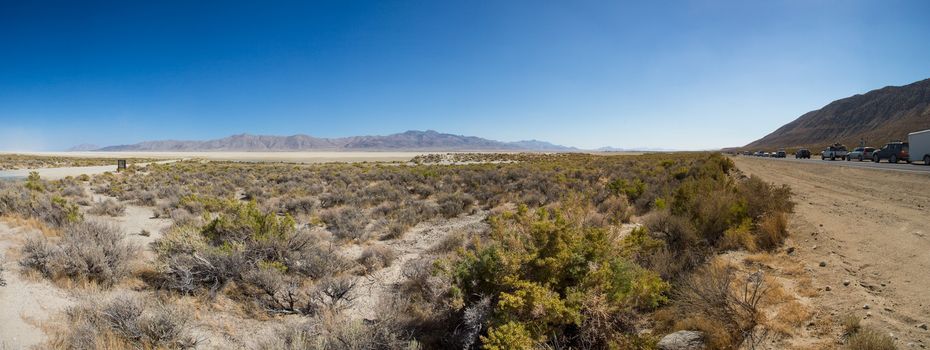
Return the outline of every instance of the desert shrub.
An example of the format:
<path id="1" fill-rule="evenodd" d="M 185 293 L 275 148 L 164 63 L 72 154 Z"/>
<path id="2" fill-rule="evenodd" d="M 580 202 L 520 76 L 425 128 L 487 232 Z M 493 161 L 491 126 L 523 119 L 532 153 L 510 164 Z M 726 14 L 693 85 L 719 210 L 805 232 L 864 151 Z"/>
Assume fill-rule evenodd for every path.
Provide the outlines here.
<path id="1" fill-rule="evenodd" d="M 471 210 L 474 200 L 471 196 L 461 193 L 441 194 L 436 200 L 436 202 L 439 207 L 439 211 L 445 218 L 453 218 L 463 213 L 467 213 Z"/>
<path id="2" fill-rule="evenodd" d="M 191 226 L 176 226 L 162 239 L 156 242 L 154 247 L 162 264 L 162 287 L 188 293 L 203 288 L 214 294 L 231 281 L 240 279 L 247 270 L 259 263 L 298 264 L 300 261 L 288 260 L 293 254 L 310 245 L 311 239 L 307 233 L 296 230 L 293 220 L 289 217 L 279 217 L 274 214 L 261 212 L 253 202 L 239 205 L 225 213 L 220 215 L 202 228 Z"/>
<path id="3" fill-rule="evenodd" d="M 311 293 L 311 299 L 314 304 L 327 309 L 327 311 L 336 312 L 349 308 L 357 297 L 355 290 L 359 281 L 353 277 L 347 276 L 335 276 L 333 277 L 326 277 L 322 279 L 315 284 Z"/>
<path id="4" fill-rule="evenodd" d="M 46 237 L 32 237 L 24 244 L 21 265 L 38 271 L 49 278 L 55 279 L 64 277 L 76 280 L 89 280 L 105 286 L 110 286 L 129 274 L 129 265 L 138 249 L 126 241 L 123 233 L 117 227 L 97 222 L 91 221 L 71 225 L 63 229 L 63 234 L 57 242 L 50 242 Z"/>
<path id="5" fill-rule="evenodd" d="M 46 187 L 46 183 L 41 179 L 39 173 L 32 170 L 28 175 L 25 185 L 26 188 L 32 191 L 41 192 L 45 191 Z"/>
<path id="6" fill-rule="evenodd" d="M 670 211 L 660 210 L 649 214 L 644 219 L 645 225 L 652 234 L 665 241 L 668 246 L 675 252 L 684 251 L 696 245 L 698 238 L 695 229 L 689 220 L 681 216 L 673 215 Z"/>
<path id="7" fill-rule="evenodd" d="M 248 263 L 242 255 L 215 249 L 205 249 L 205 250 L 188 254 L 180 253 L 176 255 L 169 255 L 162 258 L 161 265 L 161 274 L 158 282 L 160 287 L 189 294 L 201 289 L 208 290 L 212 296 L 232 281 L 239 278 L 246 270 Z"/>
<path id="8" fill-rule="evenodd" d="M 293 218 L 263 211 L 253 202 L 234 205 L 202 227 L 194 225 L 174 226 L 154 244 L 159 264 L 158 276 L 152 282 L 158 287 L 187 294 L 202 293 L 214 296 L 233 282 L 238 290 L 262 310 L 274 314 L 286 313 L 312 315 L 322 310 L 340 310 L 350 305 L 353 297 L 354 280 L 343 279 L 340 275 L 353 266 L 352 262 L 339 255 L 331 245 L 324 244 L 319 237 L 304 229 L 297 229 Z"/>
<path id="9" fill-rule="evenodd" d="M 364 230 L 368 223 L 368 219 L 362 211 L 356 208 L 348 207 L 325 211 L 321 216 L 322 220 L 326 223 L 327 229 L 340 239 L 356 240 L 364 237 Z"/>
<path id="10" fill-rule="evenodd" d="M 535 348 L 535 343 L 534 338 L 531 332 L 527 330 L 523 324 L 514 322 L 509 322 L 502 325 L 489 329 L 486 337 L 481 337 L 484 349 L 493 350 L 506 350 L 510 349 L 521 350 L 530 350 Z"/>
<path id="11" fill-rule="evenodd" d="M 365 268 L 368 273 L 382 268 L 389 267 L 397 257 L 396 252 L 390 247 L 383 245 L 374 245 L 366 248 L 362 253 L 358 260 L 359 263 Z"/>
<path id="12" fill-rule="evenodd" d="M 317 204 L 315 199 L 310 197 L 299 197 L 297 198 L 291 198 L 285 201 L 283 207 L 286 212 L 292 215 L 308 215 L 312 213 Z"/>
<path id="13" fill-rule="evenodd" d="M 541 209 L 533 211 L 522 208 L 518 211 L 491 218 L 491 240 L 461 253 L 446 270 L 451 274 L 453 286 L 445 303 L 464 311 L 482 302 L 485 296 L 491 296 L 491 316 L 483 327 L 488 333 L 480 339 L 484 347 L 540 346 L 548 341 L 578 342 L 578 327 L 585 323 L 592 314 L 580 301 L 598 297 L 605 298 L 600 310 L 617 314 L 631 314 L 627 310 L 649 310 L 664 303 L 669 286 L 656 275 L 625 259 L 616 244 L 604 230 L 584 226 L 566 219 L 559 211 Z M 607 334 L 588 334 L 588 341 L 596 347 L 607 347 L 618 339 L 609 339 Z M 621 333 L 632 333 L 632 319 L 615 324 Z"/>
<path id="14" fill-rule="evenodd" d="M 406 349 L 418 349 L 416 342 L 404 339 L 405 332 L 394 324 L 391 319 L 381 319 L 363 322 L 358 320 L 353 320 L 341 315 L 326 314 L 314 317 L 307 321 L 287 324 L 269 337 L 259 340 L 255 349 L 260 350 L 296 350 L 319 349 L 346 350 L 364 349 L 381 350 Z"/>
<path id="15" fill-rule="evenodd" d="M 724 263 L 713 262 L 702 267 L 680 282 L 674 294 L 674 305 L 683 317 L 679 323 L 678 328 L 692 328 L 703 331 L 709 336 L 710 343 L 719 348 L 737 348 L 744 344 L 748 344 L 749 348 L 754 348 L 764 341 L 768 333 L 763 327 L 758 327 L 763 317 L 760 303 L 770 290 L 761 271 L 743 276 L 733 267 Z"/>
<path id="16" fill-rule="evenodd" d="M 628 181 L 627 179 L 618 179 L 613 181 L 608 184 L 608 187 L 613 194 L 618 195 L 622 194 L 634 202 L 645 193 L 647 185 L 642 180 L 637 178 L 632 181 Z"/>
<path id="17" fill-rule="evenodd" d="M 316 279 L 320 279 L 329 276 L 334 276 L 353 267 L 353 262 L 339 254 L 332 245 L 322 245 L 316 244 L 291 252 L 288 261 L 288 270 L 302 275 Z"/>
<path id="18" fill-rule="evenodd" d="M 37 192 L 29 190 L 19 183 L 11 183 L 0 181 L 0 215 L 11 215 L 26 218 L 34 218 L 54 227 L 58 227 L 84 220 L 79 208 L 64 198 L 45 192 Z"/>
<path id="19" fill-rule="evenodd" d="M 61 190 L 61 195 L 68 197 L 76 197 L 81 198 L 86 196 L 84 188 L 79 185 L 71 185 Z"/>
<path id="20" fill-rule="evenodd" d="M 136 201 L 137 200 L 138 204 L 145 206 L 154 206 L 158 203 L 156 202 L 157 198 L 155 193 L 151 191 L 145 191 L 138 193 Z"/>
<path id="21" fill-rule="evenodd" d="M 180 208 L 169 211 L 168 215 L 173 221 L 176 225 L 191 225 L 196 224 L 200 222 L 200 218 L 192 214 L 185 209 Z"/>
<path id="22" fill-rule="evenodd" d="M 751 252 L 756 251 L 764 239 L 766 247 L 773 247 L 781 244 L 782 239 L 774 240 L 769 240 L 773 238 L 760 230 L 758 236 L 752 234 L 752 224 L 751 220 L 747 219 L 740 225 L 728 228 L 725 232 L 719 244 L 720 248 L 727 250 L 731 250 L 744 249 Z"/>
<path id="23" fill-rule="evenodd" d="M 263 309 L 269 312 L 279 314 L 302 314 L 307 315 L 315 313 L 319 305 L 314 305 L 311 300 L 309 286 L 298 278 L 287 275 L 279 269 L 268 266 L 267 267 L 251 270 L 244 275 L 243 280 L 255 289 L 252 293 L 254 299 Z"/>
<path id="24" fill-rule="evenodd" d="M 598 204 L 597 208 L 597 212 L 607 215 L 608 220 L 613 223 L 628 223 L 632 215 L 631 209 L 628 201 L 625 197 L 619 196 L 612 196 L 605 199 L 605 200 Z"/>
<path id="25" fill-rule="evenodd" d="M 772 250 L 780 246 L 788 236 L 787 225 L 787 215 L 781 211 L 764 217 L 758 222 L 756 233 L 756 244 L 761 249 L 768 250 Z"/>
<path id="26" fill-rule="evenodd" d="M 325 209 L 326 208 L 331 208 L 347 204 L 350 196 L 345 190 L 338 190 L 326 193 L 320 196 L 320 207 Z"/>
<path id="27" fill-rule="evenodd" d="M 102 215 L 114 217 L 123 216 L 125 213 L 126 208 L 123 204 L 116 201 L 112 199 L 107 199 L 105 200 L 96 202 L 88 211 L 90 213 L 96 215 Z"/>
<path id="28" fill-rule="evenodd" d="M 738 187 L 739 192 L 746 202 L 746 210 L 749 217 L 757 219 L 769 214 L 778 213 L 791 213 L 794 208 L 794 204 L 791 200 L 791 192 L 790 187 L 784 185 L 780 186 L 775 186 L 766 182 L 755 176 L 751 176 L 747 179 L 741 181 Z"/>
<path id="29" fill-rule="evenodd" d="M 182 309 L 158 300 L 144 301 L 138 298 L 121 295 L 105 301 L 90 300 L 65 310 L 67 326 L 51 340 L 53 348 L 72 349 L 117 348 L 155 348 L 188 349 L 196 347 L 199 341 L 192 333 L 193 323 L 191 315 Z"/>
<path id="30" fill-rule="evenodd" d="M 430 247 L 429 252 L 434 253 L 446 253 L 454 251 L 459 248 L 464 246 L 466 238 L 466 234 L 462 231 L 454 231 L 447 234 L 447 235 Z"/>

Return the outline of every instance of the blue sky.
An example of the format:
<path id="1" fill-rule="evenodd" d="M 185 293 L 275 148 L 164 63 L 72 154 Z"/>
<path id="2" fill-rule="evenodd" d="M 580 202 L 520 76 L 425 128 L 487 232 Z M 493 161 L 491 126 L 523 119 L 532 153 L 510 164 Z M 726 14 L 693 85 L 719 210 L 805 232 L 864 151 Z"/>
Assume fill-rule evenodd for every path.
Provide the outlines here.
<path id="1" fill-rule="evenodd" d="M 299 133 L 329 137 L 431 129 L 508 141 L 534 138 L 591 149 L 600 146 L 704 149 L 745 144 L 832 100 L 888 85 L 901 85 L 930 77 L 930 2 L 926 1 L 532 1 L 298 1 L 118 1 L 108 2 L 0 1 L 0 150 L 58 150 L 82 143 L 109 145 L 156 139 L 210 139 L 240 133 L 287 135 Z"/>

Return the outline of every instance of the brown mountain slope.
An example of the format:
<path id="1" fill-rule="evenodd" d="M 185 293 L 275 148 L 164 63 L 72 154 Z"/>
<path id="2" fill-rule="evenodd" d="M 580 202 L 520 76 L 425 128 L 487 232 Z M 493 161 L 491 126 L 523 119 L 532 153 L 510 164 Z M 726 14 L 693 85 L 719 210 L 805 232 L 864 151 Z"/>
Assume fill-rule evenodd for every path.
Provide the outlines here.
<path id="1" fill-rule="evenodd" d="M 898 87 L 887 87 L 835 101 L 818 110 L 812 111 L 785 125 L 768 135 L 743 147 L 745 149 L 754 149 L 794 148 L 805 147 L 815 149 L 837 142 L 852 146 L 858 145 L 861 139 L 871 146 L 880 146 L 891 140 L 905 140 L 909 132 L 930 129 L 930 79 Z"/>

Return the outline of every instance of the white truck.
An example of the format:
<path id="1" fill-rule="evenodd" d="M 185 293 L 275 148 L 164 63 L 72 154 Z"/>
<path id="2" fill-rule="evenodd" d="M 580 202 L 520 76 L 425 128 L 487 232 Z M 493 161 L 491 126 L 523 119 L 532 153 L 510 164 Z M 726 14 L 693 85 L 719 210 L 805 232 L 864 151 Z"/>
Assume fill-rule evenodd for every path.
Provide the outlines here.
<path id="1" fill-rule="evenodd" d="M 922 160 L 924 165 L 930 165 L 930 129 L 911 133 L 908 134 L 909 159 L 913 161 Z"/>
<path id="2" fill-rule="evenodd" d="M 832 160 L 836 160 L 838 158 L 842 160 L 845 160 L 848 153 L 847 148 L 841 144 L 837 143 L 830 146 L 821 152 L 821 159 L 824 160 L 828 159 Z"/>

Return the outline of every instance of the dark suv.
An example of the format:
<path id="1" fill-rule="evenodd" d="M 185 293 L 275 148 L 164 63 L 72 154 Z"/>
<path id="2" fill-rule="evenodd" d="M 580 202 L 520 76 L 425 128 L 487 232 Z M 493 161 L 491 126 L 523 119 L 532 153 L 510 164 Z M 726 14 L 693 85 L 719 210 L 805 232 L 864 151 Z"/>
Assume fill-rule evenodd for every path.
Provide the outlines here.
<path id="1" fill-rule="evenodd" d="M 806 149 L 800 149 L 795 152 L 795 158 L 798 159 L 809 159 L 811 158 L 811 154 L 810 150 Z"/>
<path id="2" fill-rule="evenodd" d="M 880 149 L 873 152 L 872 157 L 873 161 L 877 163 L 883 159 L 887 159 L 889 163 L 897 163 L 902 160 L 909 163 L 909 155 L 908 151 L 909 145 L 907 142 L 893 141 L 895 142 L 889 142 Z"/>

